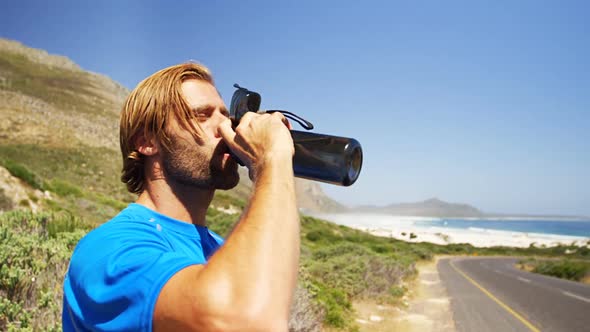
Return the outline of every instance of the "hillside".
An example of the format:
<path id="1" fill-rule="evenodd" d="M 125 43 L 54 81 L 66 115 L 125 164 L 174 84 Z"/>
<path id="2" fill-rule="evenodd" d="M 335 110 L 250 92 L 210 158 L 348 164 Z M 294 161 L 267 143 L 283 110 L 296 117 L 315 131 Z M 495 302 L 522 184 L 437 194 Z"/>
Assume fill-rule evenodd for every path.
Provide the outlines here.
<path id="1" fill-rule="evenodd" d="M 445 202 L 436 198 L 432 198 L 422 202 L 412 203 L 405 203 L 393 204 L 382 207 L 369 206 L 359 207 L 352 210 L 360 212 L 380 213 L 402 216 L 446 217 L 483 217 L 485 214 L 476 208 L 470 205 Z"/>
<path id="2" fill-rule="evenodd" d="M 82 188 L 90 195 L 103 196 L 123 202 L 133 201 L 134 197 L 126 192 L 119 178 L 121 164 L 118 143 L 118 122 L 120 109 L 129 91 L 121 85 L 102 75 L 85 71 L 66 57 L 51 55 L 44 51 L 27 47 L 15 41 L 0 39 L 0 141 L 0 164 L 7 162 L 23 166 L 46 181 L 40 189 L 50 189 L 54 187 L 66 187 L 76 192 Z M 317 183 L 297 178 L 297 195 L 300 208 L 311 211 L 330 211 L 342 209 L 341 205 L 327 197 Z M 66 209 L 79 210 L 74 205 L 82 207 L 87 217 L 92 217 L 99 223 L 113 213 L 112 205 L 105 205 L 86 197 L 70 197 L 64 202 L 59 202 Z M 248 197 L 251 183 L 242 171 L 242 180 L 239 186 L 228 193 L 234 197 L 244 200 Z"/>
<path id="3" fill-rule="evenodd" d="M 571 220 L 590 220 L 589 216 L 561 215 L 516 214 L 508 214 L 484 212 L 475 207 L 468 204 L 458 203 L 449 203 L 436 198 L 432 198 L 421 202 L 407 203 L 398 203 L 385 206 L 361 206 L 349 209 L 347 212 L 358 212 L 393 215 L 400 216 L 413 216 L 443 218 L 480 218 L 507 219 L 520 218 L 524 219 Z"/>

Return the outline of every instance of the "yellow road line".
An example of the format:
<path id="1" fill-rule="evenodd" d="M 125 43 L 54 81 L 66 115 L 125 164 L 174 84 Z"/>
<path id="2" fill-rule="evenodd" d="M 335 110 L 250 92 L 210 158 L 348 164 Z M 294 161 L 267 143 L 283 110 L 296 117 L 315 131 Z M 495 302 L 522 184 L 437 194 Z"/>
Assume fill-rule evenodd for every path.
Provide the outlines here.
<path id="1" fill-rule="evenodd" d="M 493 300 L 512 315 L 520 321 L 533 332 L 540 332 L 540 330 L 533 325 L 523 317 L 514 310 L 504 303 L 497 298 L 487 290 L 466 274 L 457 268 L 449 258 L 449 262 L 452 268 L 460 274 L 475 286 L 479 289 L 486 295 Z"/>

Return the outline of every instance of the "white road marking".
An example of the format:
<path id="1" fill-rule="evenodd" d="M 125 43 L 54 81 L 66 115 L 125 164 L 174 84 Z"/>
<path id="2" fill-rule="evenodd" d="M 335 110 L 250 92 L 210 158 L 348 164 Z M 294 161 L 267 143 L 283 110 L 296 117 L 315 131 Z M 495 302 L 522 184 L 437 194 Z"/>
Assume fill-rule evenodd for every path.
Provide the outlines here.
<path id="1" fill-rule="evenodd" d="M 525 278 L 519 277 L 517 277 L 518 279 L 524 282 L 530 283 L 532 281 L 530 280 Z"/>
<path id="2" fill-rule="evenodd" d="M 566 291 L 561 292 L 565 295 L 575 298 L 579 300 L 584 301 L 588 303 L 590 303 L 590 299 L 574 294 Z"/>
<path id="3" fill-rule="evenodd" d="M 513 276 L 509 274 L 499 270 L 494 269 L 493 271 L 499 274 L 512 278 Z"/>

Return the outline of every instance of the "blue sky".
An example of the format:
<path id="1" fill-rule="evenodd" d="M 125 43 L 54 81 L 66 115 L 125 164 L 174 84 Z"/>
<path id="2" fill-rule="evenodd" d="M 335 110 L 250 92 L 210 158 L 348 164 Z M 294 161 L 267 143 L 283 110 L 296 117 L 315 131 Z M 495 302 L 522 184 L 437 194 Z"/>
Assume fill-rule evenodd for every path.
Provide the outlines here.
<path id="1" fill-rule="evenodd" d="M 350 188 L 321 185 L 331 197 L 351 205 L 420 201 L 431 197 L 471 204 L 487 212 L 590 215 L 590 19 L 590 2 L 582 1 L 349 1 L 292 1 L 288 2 L 224 1 L 213 3 L 202 1 L 5 1 L 0 4 L 0 36 L 71 58 L 85 69 L 105 74 L 129 88 L 160 68 L 193 59 L 210 67 L 224 99 L 229 105 L 234 81 L 263 95 L 263 108 L 283 108 L 297 113 L 315 124 L 316 132 L 353 137 L 361 142 L 364 152 L 364 167 L 358 182 Z"/>

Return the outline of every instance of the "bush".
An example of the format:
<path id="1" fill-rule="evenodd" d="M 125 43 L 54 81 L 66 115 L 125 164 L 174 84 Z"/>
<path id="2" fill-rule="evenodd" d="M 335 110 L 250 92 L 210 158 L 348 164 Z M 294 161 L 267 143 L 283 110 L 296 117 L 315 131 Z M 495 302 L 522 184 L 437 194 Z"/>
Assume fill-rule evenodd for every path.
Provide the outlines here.
<path id="1" fill-rule="evenodd" d="M 206 215 L 207 223 L 208 227 L 215 232 L 224 238 L 228 236 L 231 232 L 235 224 L 238 220 L 239 216 L 238 214 L 228 214 L 220 211 L 214 208 L 209 208 L 207 211 L 207 217 Z"/>
<path id="2" fill-rule="evenodd" d="M 111 198 L 99 193 L 97 193 L 96 195 L 95 193 L 96 200 L 100 203 L 107 206 L 111 207 L 116 210 L 121 210 L 127 207 L 128 204 L 116 199 Z"/>
<path id="3" fill-rule="evenodd" d="M 58 179 L 52 179 L 49 185 L 50 190 L 58 195 L 63 197 L 67 196 L 82 197 L 83 193 L 81 189 L 67 181 L 62 180 Z"/>
<path id="4" fill-rule="evenodd" d="M 8 170 L 11 175 L 18 178 L 22 180 L 28 184 L 35 189 L 44 190 L 43 184 L 40 178 L 26 167 L 20 164 L 8 159 L 1 161 L 2 166 Z"/>
<path id="5" fill-rule="evenodd" d="M 316 242 L 321 240 L 322 239 L 322 235 L 321 232 L 317 231 L 313 231 L 311 232 L 310 232 L 305 235 L 306 239 L 312 242 Z"/>
<path id="6" fill-rule="evenodd" d="M 562 260 L 544 260 L 533 263 L 532 273 L 533 272 L 570 280 L 579 281 L 583 279 L 586 275 L 590 273 L 590 262 L 574 261 L 566 259 Z"/>
<path id="7" fill-rule="evenodd" d="M 312 292 L 326 313 L 325 323 L 334 327 L 348 329 L 354 329 L 352 302 L 355 299 L 372 299 L 382 302 L 394 303 L 399 295 L 391 290 L 399 290 L 403 279 L 415 273 L 413 265 L 407 265 L 393 256 L 379 253 L 369 246 L 362 244 L 343 241 L 332 245 L 321 247 L 314 251 L 311 256 L 302 261 L 309 272 Z M 377 247 L 380 252 L 388 249 L 386 244 Z"/>
<path id="8" fill-rule="evenodd" d="M 392 297 L 396 298 L 400 298 L 407 292 L 407 288 L 404 286 L 400 286 L 394 285 L 393 287 L 392 285 L 389 291 Z"/>
<path id="9" fill-rule="evenodd" d="M 289 332 L 320 332 L 325 316 L 325 312 L 319 304 L 314 301 L 308 290 L 303 287 L 298 286 L 295 291 L 289 317 Z"/>
<path id="10" fill-rule="evenodd" d="M 62 277 L 65 273 L 72 250 L 81 237 L 86 233 L 89 228 L 76 218 L 66 214 L 56 214 L 44 213 L 34 214 L 29 211 L 13 211 L 0 215 L 0 330 L 36 330 L 57 331 L 61 330 Z"/>

